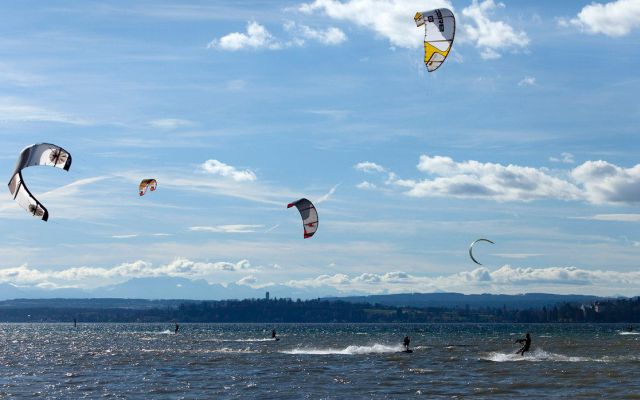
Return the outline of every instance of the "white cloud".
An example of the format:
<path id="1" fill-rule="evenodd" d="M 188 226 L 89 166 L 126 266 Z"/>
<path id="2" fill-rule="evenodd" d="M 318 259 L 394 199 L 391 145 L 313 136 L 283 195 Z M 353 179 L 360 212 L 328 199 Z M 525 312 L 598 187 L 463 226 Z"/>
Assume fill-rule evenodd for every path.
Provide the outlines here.
<path id="1" fill-rule="evenodd" d="M 314 0 L 313 2 L 301 4 L 299 11 L 309 14 L 318 11 L 334 19 L 349 22 L 366 29 L 370 29 L 390 41 L 392 45 L 405 48 L 416 48 L 421 45 L 423 36 L 412 21 L 412 17 L 416 12 L 429 8 L 447 7 L 452 8 L 451 3 L 446 0 L 439 0 L 431 1 L 426 7 L 424 1 L 414 0 L 350 0 L 346 1 L 330 0 Z"/>
<path id="2" fill-rule="evenodd" d="M 560 157 L 551 157 L 550 156 L 549 161 L 554 162 L 560 162 L 568 164 L 572 164 L 575 163 L 574 156 L 572 153 L 564 152 L 562 153 L 561 153 Z"/>
<path id="3" fill-rule="evenodd" d="M 5 97 L 0 99 L 0 123 L 5 122 L 48 122 L 61 123 L 75 125 L 90 125 L 91 121 L 71 115 L 52 110 L 39 106 L 23 103 L 19 100 Z"/>
<path id="4" fill-rule="evenodd" d="M 123 235 L 113 235 L 110 237 L 117 239 L 123 239 L 134 238 L 140 236 L 137 234 L 127 234 Z"/>
<path id="5" fill-rule="evenodd" d="M 576 17 L 569 20 L 561 19 L 559 22 L 561 26 L 574 26 L 581 30 L 592 34 L 596 34 L 600 33 L 612 37 L 620 37 L 628 34 L 634 29 L 640 27 L 640 2 L 637 0 L 617 0 L 605 4 L 599 3 L 592 3 L 586 6 L 580 11 Z"/>
<path id="6" fill-rule="evenodd" d="M 353 167 L 357 170 L 369 173 L 377 172 L 379 173 L 384 172 L 386 171 L 384 167 L 375 163 L 366 161 L 364 162 L 360 162 Z"/>
<path id="7" fill-rule="evenodd" d="M 448 291 L 459 291 L 465 293 L 492 292 L 499 293 L 519 293 L 526 291 L 548 290 L 553 291 L 566 291 L 568 287 L 579 287 L 592 292 L 597 291 L 601 287 L 627 291 L 640 283 L 640 271 L 626 272 L 594 270 L 586 270 L 574 267 L 518 268 L 506 265 L 493 271 L 483 267 L 450 275 L 433 277 L 416 276 L 400 271 L 379 274 L 375 273 L 367 273 L 351 276 L 345 274 L 323 275 L 313 278 L 287 281 L 286 285 L 298 288 L 314 288 L 331 287 L 343 293 L 352 293 L 357 292 L 373 294 L 378 293 L 394 293 Z"/>
<path id="8" fill-rule="evenodd" d="M 265 27 L 254 21 L 250 21 L 247 25 L 246 33 L 234 32 L 217 39 L 212 40 L 207 47 L 210 48 L 217 48 L 223 50 L 235 51 L 245 49 L 265 49 L 274 50 L 281 49 L 282 45 Z"/>
<path id="9" fill-rule="evenodd" d="M 356 185 L 357 188 L 365 190 L 376 189 L 377 187 L 376 185 L 367 181 L 364 181 Z"/>
<path id="10" fill-rule="evenodd" d="M 304 40 L 312 40 L 327 45 L 339 45 L 347 40 L 346 34 L 338 28 L 334 27 L 330 27 L 324 30 L 320 29 L 315 29 L 308 26 L 289 21 L 284 26 L 285 30 L 293 34 L 295 39 L 297 39 L 299 44 L 304 44 Z"/>
<path id="11" fill-rule="evenodd" d="M 188 120 L 183 119 L 171 118 L 165 118 L 161 119 L 157 119 L 149 121 L 149 125 L 155 128 L 170 130 L 186 127 L 193 125 L 193 122 Z"/>
<path id="12" fill-rule="evenodd" d="M 330 199 L 333 194 L 334 194 L 336 190 L 340 185 L 341 184 L 338 184 L 334 186 L 328 192 L 319 198 L 315 200 L 315 203 L 318 204 L 326 201 Z"/>
<path id="13" fill-rule="evenodd" d="M 578 217 L 574 217 L 571 219 L 580 219 L 587 220 L 604 221 L 627 222 L 640 222 L 640 214 L 597 214 L 592 216 Z"/>
<path id="14" fill-rule="evenodd" d="M 527 48 L 530 40 L 524 31 L 517 31 L 510 25 L 502 21 L 491 20 L 490 15 L 497 7 L 504 7 L 504 3 L 496 3 L 492 0 L 487 0 L 480 2 L 473 0 L 472 4 L 462 10 L 462 14 L 465 18 L 465 22 L 462 26 L 462 30 L 463 34 L 462 41 L 471 41 L 481 52 L 481 56 L 485 59 L 495 59 L 501 56 L 500 52 L 506 50 L 515 50 Z"/>
<path id="15" fill-rule="evenodd" d="M 518 86 L 535 86 L 536 84 L 536 78 L 534 77 L 526 76 L 528 77 L 524 77 L 521 81 L 518 82 Z"/>
<path id="16" fill-rule="evenodd" d="M 208 226 L 198 226 L 190 227 L 189 230 L 194 231 L 201 232 L 224 233 L 251 233 L 256 232 L 256 230 L 264 228 L 264 225 L 235 224 L 230 225 Z"/>
<path id="17" fill-rule="evenodd" d="M 583 186 L 587 200 L 593 203 L 624 203 L 635 204 L 640 203 L 640 163 L 630 168 L 625 168 L 617 166 L 602 160 L 596 161 L 588 161 L 577 167 L 571 171 L 572 178 L 579 184 Z"/>
<path id="18" fill-rule="evenodd" d="M 596 204 L 612 203 L 635 204 L 640 202 L 640 164 L 630 168 L 623 168 L 604 161 L 588 161 L 571 170 L 561 173 L 553 174 L 548 169 L 474 161 L 457 162 L 449 157 L 421 155 L 417 169 L 430 177 L 418 180 L 400 178 L 394 173 L 390 171 L 385 184 L 406 190 L 406 194 L 413 197 L 435 197 L 480 198 L 502 201 L 528 201 L 540 199 L 581 200 Z M 568 154 L 565 158 L 567 162 L 573 159 Z"/>
<path id="19" fill-rule="evenodd" d="M 247 84 L 248 83 L 244 80 L 240 79 L 239 79 L 228 81 L 226 86 L 228 90 L 233 91 L 240 91 L 246 88 Z"/>
<path id="20" fill-rule="evenodd" d="M 219 161 L 214 159 L 210 159 L 205 162 L 200 166 L 202 170 L 208 173 L 225 177 L 230 178 L 235 181 L 238 182 L 255 181 L 257 178 L 254 172 L 250 170 L 239 170 L 232 166 L 223 163 Z"/>
<path id="21" fill-rule="evenodd" d="M 207 263 L 203 262 L 196 262 L 183 258 L 177 258 L 168 264 L 155 267 L 152 263 L 140 260 L 130 263 L 124 263 L 111 268 L 89 267 L 76 267 L 60 270 L 41 270 L 32 268 L 25 264 L 18 267 L 0 269 L 0 283 L 9 283 L 21 285 L 36 285 L 45 283 L 52 286 L 52 288 L 72 286 L 81 287 L 96 287 L 123 282 L 135 278 L 170 277 L 178 277 L 190 279 L 204 279 L 210 282 L 215 282 L 220 273 L 243 273 L 256 271 L 247 260 L 241 260 L 236 263 L 224 262 Z"/>
<path id="22" fill-rule="evenodd" d="M 426 4 L 422 1 L 416 0 L 350 0 L 346 1 L 330 0 L 315 0 L 311 2 L 302 4 L 298 10 L 304 13 L 320 12 L 331 18 L 352 23 L 365 29 L 373 30 L 376 34 L 389 40 L 392 46 L 407 48 L 416 48 L 421 47 L 423 36 L 410 19 L 417 11 L 443 7 L 453 9 L 451 2 L 447 0 L 434 0 Z M 473 0 L 471 5 L 463 9 L 461 13 L 457 14 L 458 34 L 458 43 L 471 43 L 479 49 L 483 58 L 488 59 L 499 58 L 504 50 L 522 50 L 528 46 L 529 38 L 525 32 L 516 30 L 504 21 L 490 19 L 492 12 L 499 7 L 504 7 L 503 3 L 496 3 L 492 0 L 487 0 L 480 2 Z"/>

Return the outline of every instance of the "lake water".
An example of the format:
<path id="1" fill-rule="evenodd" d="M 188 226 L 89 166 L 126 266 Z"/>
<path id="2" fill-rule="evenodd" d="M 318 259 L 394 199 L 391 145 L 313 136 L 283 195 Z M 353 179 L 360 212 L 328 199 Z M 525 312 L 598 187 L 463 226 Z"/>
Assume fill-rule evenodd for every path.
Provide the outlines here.
<path id="1" fill-rule="evenodd" d="M 184 399 L 261 398 L 267 399 L 438 398 L 640 398 L 640 334 L 624 332 L 622 325 L 498 324 L 386 324 L 382 325 L 352 324 L 319 325 L 315 324 L 182 324 L 177 335 L 170 324 L 80 324 L 75 328 L 69 324 L 0 324 L 0 398 L 125 398 Z M 514 340 L 530 331 L 533 340 L 532 351 L 523 357 L 514 354 L 518 347 Z M 404 334 L 411 335 L 413 354 L 401 353 Z M 277 330 L 280 341 L 269 340 L 272 327 Z"/>

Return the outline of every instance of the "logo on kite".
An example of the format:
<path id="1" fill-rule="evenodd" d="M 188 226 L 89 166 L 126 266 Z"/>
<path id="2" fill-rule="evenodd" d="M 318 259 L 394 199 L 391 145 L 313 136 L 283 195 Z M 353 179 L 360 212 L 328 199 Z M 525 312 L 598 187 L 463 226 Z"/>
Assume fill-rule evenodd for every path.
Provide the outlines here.
<path id="1" fill-rule="evenodd" d="M 474 262 L 479 265 L 483 265 L 480 263 L 474 258 L 472 250 L 473 250 L 474 245 L 478 242 L 483 241 L 493 244 L 495 243 L 488 239 L 480 238 L 482 239 L 478 239 L 471 243 L 470 247 L 469 248 L 469 254 L 471 258 L 473 261 Z"/>
<path id="2" fill-rule="evenodd" d="M 303 220 L 304 238 L 309 238 L 314 235 L 318 228 L 318 216 L 317 211 L 315 207 L 310 201 L 305 198 L 301 199 L 287 205 L 287 208 L 290 208 L 294 206 L 298 209 Z"/>
<path id="3" fill-rule="evenodd" d="M 421 12 L 417 12 L 414 18 L 417 27 L 425 25 L 424 50 L 424 61 L 428 71 L 432 72 L 439 68 L 447 57 L 452 46 L 455 34 L 455 17 L 450 9 L 442 8 L 433 10 Z"/>
<path id="4" fill-rule="evenodd" d="M 32 194 L 26 186 L 23 180 L 22 169 L 32 166 L 48 166 L 61 169 L 68 171 L 71 165 L 72 159 L 70 154 L 62 148 L 53 144 L 43 143 L 32 145 L 22 150 L 11 179 L 8 185 L 10 193 L 18 204 L 32 215 L 45 221 L 48 221 L 48 211 Z"/>
<path id="5" fill-rule="evenodd" d="M 155 179 L 143 179 L 140 184 L 139 187 L 139 195 L 142 196 L 146 193 L 147 189 L 151 191 L 155 191 L 157 186 L 157 183 Z"/>

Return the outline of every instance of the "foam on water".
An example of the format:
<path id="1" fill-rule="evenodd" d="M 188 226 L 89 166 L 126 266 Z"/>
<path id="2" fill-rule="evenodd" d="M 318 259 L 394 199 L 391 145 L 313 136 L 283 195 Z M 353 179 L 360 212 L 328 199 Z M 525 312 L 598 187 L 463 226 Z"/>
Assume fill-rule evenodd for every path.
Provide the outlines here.
<path id="1" fill-rule="evenodd" d="M 619 335 L 640 335 L 640 332 L 632 331 L 618 331 Z"/>
<path id="2" fill-rule="evenodd" d="M 299 348 L 281 352 L 287 354 L 298 354 L 321 355 L 329 355 L 333 354 L 344 355 L 349 355 L 381 353 L 394 353 L 403 351 L 402 345 L 388 345 L 376 343 L 370 346 L 360 346 L 352 345 L 342 349 L 327 348 L 323 349 L 313 348 Z"/>
<path id="3" fill-rule="evenodd" d="M 555 353 L 547 352 L 542 349 L 537 349 L 532 352 L 527 353 L 523 356 L 513 353 L 490 352 L 486 356 L 479 358 L 482 360 L 497 362 L 521 362 L 525 361 L 532 362 L 604 362 L 607 360 L 601 359 L 595 359 L 586 357 L 570 356 Z"/>
<path id="4" fill-rule="evenodd" d="M 219 341 L 226 342 L 272 342 L 276 341 L 275 339 L 271 338 L 249 338 L 245 339 L 224 339 Z"/>

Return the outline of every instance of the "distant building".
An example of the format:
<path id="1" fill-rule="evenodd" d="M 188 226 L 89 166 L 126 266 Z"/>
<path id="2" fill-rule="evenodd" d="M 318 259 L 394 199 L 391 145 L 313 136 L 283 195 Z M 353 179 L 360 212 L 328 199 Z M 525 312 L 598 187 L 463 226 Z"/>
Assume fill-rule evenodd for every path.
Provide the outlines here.
<path id="1" fill-rule="evenodd" d="M 270 296 L 269 291 L 267 291 L 265 295 L 265 299 L 268 301 Z"/>

